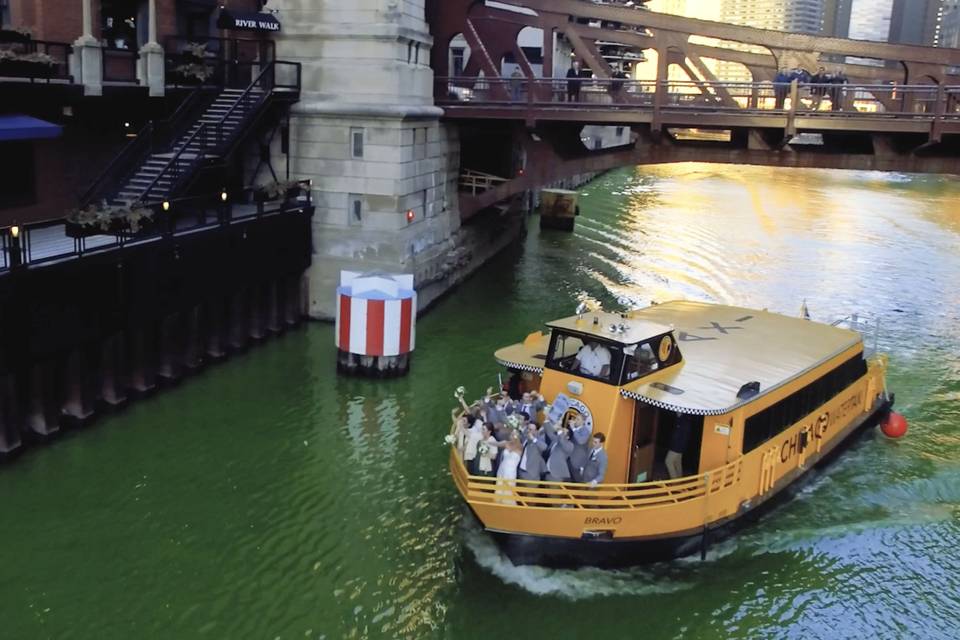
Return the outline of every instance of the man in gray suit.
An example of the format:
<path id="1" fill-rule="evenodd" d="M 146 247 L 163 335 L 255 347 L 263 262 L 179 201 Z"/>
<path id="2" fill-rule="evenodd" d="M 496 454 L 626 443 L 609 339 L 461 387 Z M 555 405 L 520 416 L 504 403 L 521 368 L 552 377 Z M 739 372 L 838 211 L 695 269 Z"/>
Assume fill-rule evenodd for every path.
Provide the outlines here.
<path id="1" fill-rule="evenodd" d="M 531 422 L 538 423 L 538 414 L 546 405 L 543 396 L 538 392 L 534 391 L 524 393 L 520 401 L 515 403 L 515 410 L 520 413 L 526 413 L 529 417 Z"/>
<path id="2" fill-rule="evenodd" d="M 562 426 L 558 431 L 552 423 L 546 421 L 544 429 L 550 441 L 546 453 L 547 459 L 545 480 L 549 482 L 565 482 L 570 480 L 569 458 L 574 449 L 574 445 L 570 438 L 569 430 Z"/>
<path id="3" fill-rule="evenodd" d="M 545 461 L 543 455 L 547 448 L 547 444 L 543 435 L 533 423 L 527 425 L 527 432 L 522 436 L 523 448 L 518 468 L 518 478 L 523 480 L 540 481 L 546 470 Z"/>
<path id="4" fill-rule="evenodd" d="M 596 486 L 604 482 L 605 475 L 608 461 L 606 452 L 603 448 L 605 441 L 605 435 L 602 433 L 596 433 L 592 439 L 592 446 L 583 470 L 583 482 L 589 484 L 591 488 Z"/>
<path id="5" fill-rule="evenodd" d="M 586 424 L 584 417 L 580 414 L 571 419 L 571 436 L 574 445 L 574 449 L 570 457 L 570 461 L 573 472 L 573 478 L 575 482 L 582 482 L 583 469 L 589 455 L 589 444 L 592 428 Z"/>

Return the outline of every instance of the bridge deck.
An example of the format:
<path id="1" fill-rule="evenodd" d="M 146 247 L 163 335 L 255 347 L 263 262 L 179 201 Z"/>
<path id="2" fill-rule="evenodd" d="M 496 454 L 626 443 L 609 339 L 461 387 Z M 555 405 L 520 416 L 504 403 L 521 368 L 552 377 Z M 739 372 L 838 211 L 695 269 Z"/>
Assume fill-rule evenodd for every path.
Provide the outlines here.
<path id="1" fill-rule="evenodd" d="M 591 79 L 581 81 L 581 88 L 571 97 L 567 81 L 549 79 L 519 82 L 501 79 L 455 78 L 438 78 L 437 104 L 443 107 L 446 117 L 457 119 L 547 121 L 605 125 L 655 124 L 669 127 L 794 129 L 817 132 L 846 131 L 869 133 L 929 134 L 935 124 L 941 134 L 960 134 L 960 87 L 872 85 L 836 85 L 778 86 L 771 83 L 670 83 L 659 97 L 654 83 Z"/>

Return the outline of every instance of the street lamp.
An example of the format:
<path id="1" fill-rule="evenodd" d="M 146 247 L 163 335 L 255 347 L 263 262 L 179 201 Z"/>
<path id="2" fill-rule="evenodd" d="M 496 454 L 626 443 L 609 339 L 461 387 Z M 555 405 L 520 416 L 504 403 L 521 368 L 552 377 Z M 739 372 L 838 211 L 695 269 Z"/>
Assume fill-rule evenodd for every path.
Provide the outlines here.
<path id="1" fill-rule="evenodd" d="M 166 200 L 162 202 L 162 208 L 164 212 L 168 212 L 170 209 L 170 202 Z"/>

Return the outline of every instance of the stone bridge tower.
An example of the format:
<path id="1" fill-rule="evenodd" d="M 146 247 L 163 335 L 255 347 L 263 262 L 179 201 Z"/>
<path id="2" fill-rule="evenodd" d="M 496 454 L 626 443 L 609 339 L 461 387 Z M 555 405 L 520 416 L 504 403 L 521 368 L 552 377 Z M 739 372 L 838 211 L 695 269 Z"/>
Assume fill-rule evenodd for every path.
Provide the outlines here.
<path id="1" fill-rule="evenodd" d="M 319 318 L 333 318 L 335 291 L 340 269 L 388 271 L 414 273 L 422 307 L 447 288 L 458 255 L 456 243 L 460 222 L 457 200 L 459 149 L 455 128 L 440 125 L 442 110 L 434 105 L 430 50 L 432 45 L 423 0 L 270 0 L 266 9 L 276 11 L 284 30 L 277 37 L 277 59 L 303 63 L 303 99 L 291 111 L 290 134 L 291 177 L 312 178 L 316 210 L 313 226 L 314 262 L 309 272 L 311 316 Z"/>

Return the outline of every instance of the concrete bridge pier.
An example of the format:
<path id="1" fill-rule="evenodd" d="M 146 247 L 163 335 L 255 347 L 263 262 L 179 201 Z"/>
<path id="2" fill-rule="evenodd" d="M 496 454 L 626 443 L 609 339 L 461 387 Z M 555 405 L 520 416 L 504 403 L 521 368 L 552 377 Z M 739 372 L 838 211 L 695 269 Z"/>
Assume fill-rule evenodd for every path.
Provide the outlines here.
<path id="1" fill-rule="evenodd" d="M 125 405 L 128 399 L 126 389 L 128 383 L 125 375 L 124 356 L 124 341 L 122 333 L 116 333 L 105 338 L 102 342 L 100 350 L 100 402 L 108 409 L 116 409 Z"/>
<path id="2" fill-rule="evenodd" d="M 0 378 L 0 458 L 7 456 L 17 450 L 22 444 L 20 432 L 17 421 L 17 417 L 19 409 L 17 401 L 17 393 L 15 378 L 12 374 L 2 374 Z"/>
<path id="3" fill-rule="evenodd" d="M 60 430 L 61 409 L 58 399 L 58 388 L 55 364 L 47 359 L 33 364 L 27 373 L 25 384 L 18 390 L 26 399 L 23 416 L 23 427 L 26 434 L 40 438 L 46 438 Z"/>
<path id="4" fill-rule="evenodd" d="M 308 315 L 329 320 L 335 318 L 334 296 L 341 269 L 414 273 L 417 289 L 446 263 L 461 224 L 458 206 L 459 144 L 455 125 L 440 124 L 443 111 L 434 105 L 430 52 L 433 45 L 422 0 L 355 0 L 351 2 L 318 2 L 314 0 L 271 0 L 270 5 L 283 19 L 284 31 L 276 37 L 278 58 L 303 63 L 303 86 L 300 102 L 292 107 L 290 123 L 290 174 L 312 179 L 315 213 L 312 232 L 313 262 L 309 271 Z M 456 273 L 418 298 L 422 309 L 457 280 Z M 272 151 L 277 167 L 285 161 L 278 140 Z"/>

